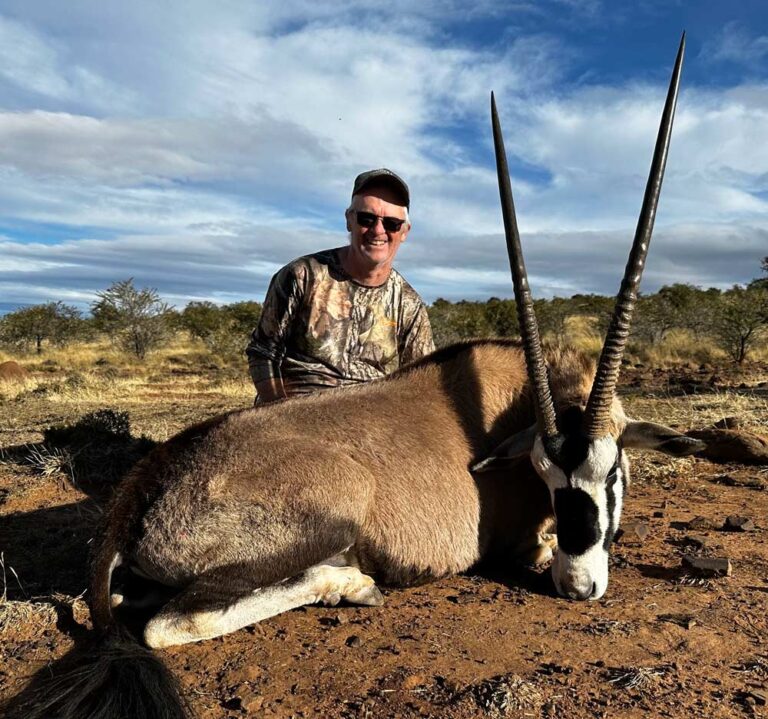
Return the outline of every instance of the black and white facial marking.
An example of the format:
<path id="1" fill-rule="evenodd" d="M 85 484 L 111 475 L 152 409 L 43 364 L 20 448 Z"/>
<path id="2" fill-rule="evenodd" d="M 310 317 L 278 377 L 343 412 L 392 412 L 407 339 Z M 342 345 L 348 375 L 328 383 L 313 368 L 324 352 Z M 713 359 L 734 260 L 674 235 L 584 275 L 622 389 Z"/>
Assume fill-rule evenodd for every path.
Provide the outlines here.
<path id="1" fill-rule="evenodd" d="M 608 551 L 619 524 L 628 467 L 624 454 L 613 438 L 609 436 L 591 441 L 579 432 L 570 432 L 545 442 L 539 435 L 536 439 L 531 457 L 534 466 L 549 488 L 557 523 L 558 551 L 551 569 L 558 594 L 574 599 L 598 599 L 604 594 L 608 584 Z"/>

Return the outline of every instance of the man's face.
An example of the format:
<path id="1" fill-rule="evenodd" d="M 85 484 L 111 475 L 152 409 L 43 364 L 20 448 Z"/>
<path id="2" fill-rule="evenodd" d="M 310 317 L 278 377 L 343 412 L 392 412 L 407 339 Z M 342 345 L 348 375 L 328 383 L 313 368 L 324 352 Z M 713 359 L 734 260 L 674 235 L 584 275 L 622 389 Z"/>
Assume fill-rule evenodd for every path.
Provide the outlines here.
<path id="1" fill-rule="evenodd" d="M 379 218 L 388 217 L 406 220 L 406 208 L 399 204 L 400 200 L 396 193 L 385 187 L 372 187 L 353 197 L 350 210 L 346 217 L 347 228 L 350 233 L 350 248 L 355 261 L 363 267 L 372 269 L 391 265 L 400 245 L 405 239 L 410 229 L 410 223 L 404 222 L 398 231 L 387 231 Z M 358 222 L 356 212 L 369 213 L 378 217 L 370 227 L 363 227 Z"/>

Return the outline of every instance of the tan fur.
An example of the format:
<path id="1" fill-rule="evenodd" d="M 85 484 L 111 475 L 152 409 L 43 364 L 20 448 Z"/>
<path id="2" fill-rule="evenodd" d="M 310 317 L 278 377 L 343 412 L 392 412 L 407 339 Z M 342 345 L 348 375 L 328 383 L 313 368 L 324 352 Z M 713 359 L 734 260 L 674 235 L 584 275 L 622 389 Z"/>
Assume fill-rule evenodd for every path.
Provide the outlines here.
<path id="1" fill-rule="evenodd" d="M 106 558 L 117 551 L 148 576 L 169 585 L 186 586 L 200 576 L 237 569 L 246 585 L 259 588 L 290 577 L 349 547 L 361 569 L 386 583 L 404 585 L 463 571 L 494 550 L 511 556 L 531 549 L 537 534 L 551 522 L 551 505 L 546 489 L 527 461 L 519 461 L 512 471 L 473 477 L 467 469 L 505 438 L 534 422 L 523 356 L 516 342 L 496 340 L 471 342 L 441 351 L 378 382 L 228 414 L 191 428 L 155 450 L 136 467 L 122 485 L 109 512 L 104 548 L 94 579 L 103 593 Z M 559 350 L 551 355 L 551 385 L 557 403 L 585 403 L 593 370 L 592 363 L 573 351 Z"/>
<path id="2" fill-rule="evenodd" d="M 4 362 L 0 363 L 0 382 L 12 383 L 17 382 L 23 382 L 29 378 L 30 376 L 29 372 L 15 361 L 9 360 Z"/>

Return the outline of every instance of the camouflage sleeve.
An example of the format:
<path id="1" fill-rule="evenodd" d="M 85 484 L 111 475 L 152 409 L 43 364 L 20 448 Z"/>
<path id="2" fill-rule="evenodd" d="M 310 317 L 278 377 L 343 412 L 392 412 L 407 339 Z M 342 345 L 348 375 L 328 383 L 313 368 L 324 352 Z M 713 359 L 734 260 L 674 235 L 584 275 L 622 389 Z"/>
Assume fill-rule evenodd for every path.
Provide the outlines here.
<path id="1" fill-rule="evenodd" d="M 285 355 L 287 342 L 290 336 L 304 290 L 303 273 L 297 263 L 291 263 L 279 271 L 272 279 L 266 295 L 259 324 L 253 332 L 246 350 L 251 375 L 255 383 L 264 380 L 280 376 L 280 365 Z"/>
<path id="2" fill-rule="evenodd" d="M 431 327 L 426 308 L 421 302 L 410 326 L 404 335 L 402 342 L 400 356 L 400 361 L 401 365 L 405 364 L 418 359 L 434 351 L 435 347 L 433 339 Z"/>

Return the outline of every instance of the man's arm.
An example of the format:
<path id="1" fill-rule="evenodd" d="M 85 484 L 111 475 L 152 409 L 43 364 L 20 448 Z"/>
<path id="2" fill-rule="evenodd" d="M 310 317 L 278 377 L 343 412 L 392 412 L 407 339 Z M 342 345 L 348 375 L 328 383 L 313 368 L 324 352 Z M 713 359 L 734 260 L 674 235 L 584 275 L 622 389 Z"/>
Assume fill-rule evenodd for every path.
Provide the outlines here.
<path id="1" fill-rule="evenodd" d="M 434 351 L 435 347 L 430 323 L 426 308 L 421 302 L 419 308 L 416 313 L 413 321 L 402 338 L 400 357 L 400 364 L 403 365 L 416 360 Z"/>
<path id="2" fill-rule="evenodd" d="M 286 351 L 286 340 L 290 335 L 300 303 L 301 285 L 296 276 L 293 262 L 279 271 L 272 279 L 265 299 L 259 324 L 253 332 L 246 353 L 248 357 L 249 371 L 257 391 L 257 403 L 266 403 L 287 397 L 280 370 L 281 363 Z"/>
<path id="3" fill-rule="evenodd" d="M 286 398 L 286 394 L 282 380 L 280 377 L 265 380 L 255 383 L 257 394 L 257 403 L 267 403 Z"/>

